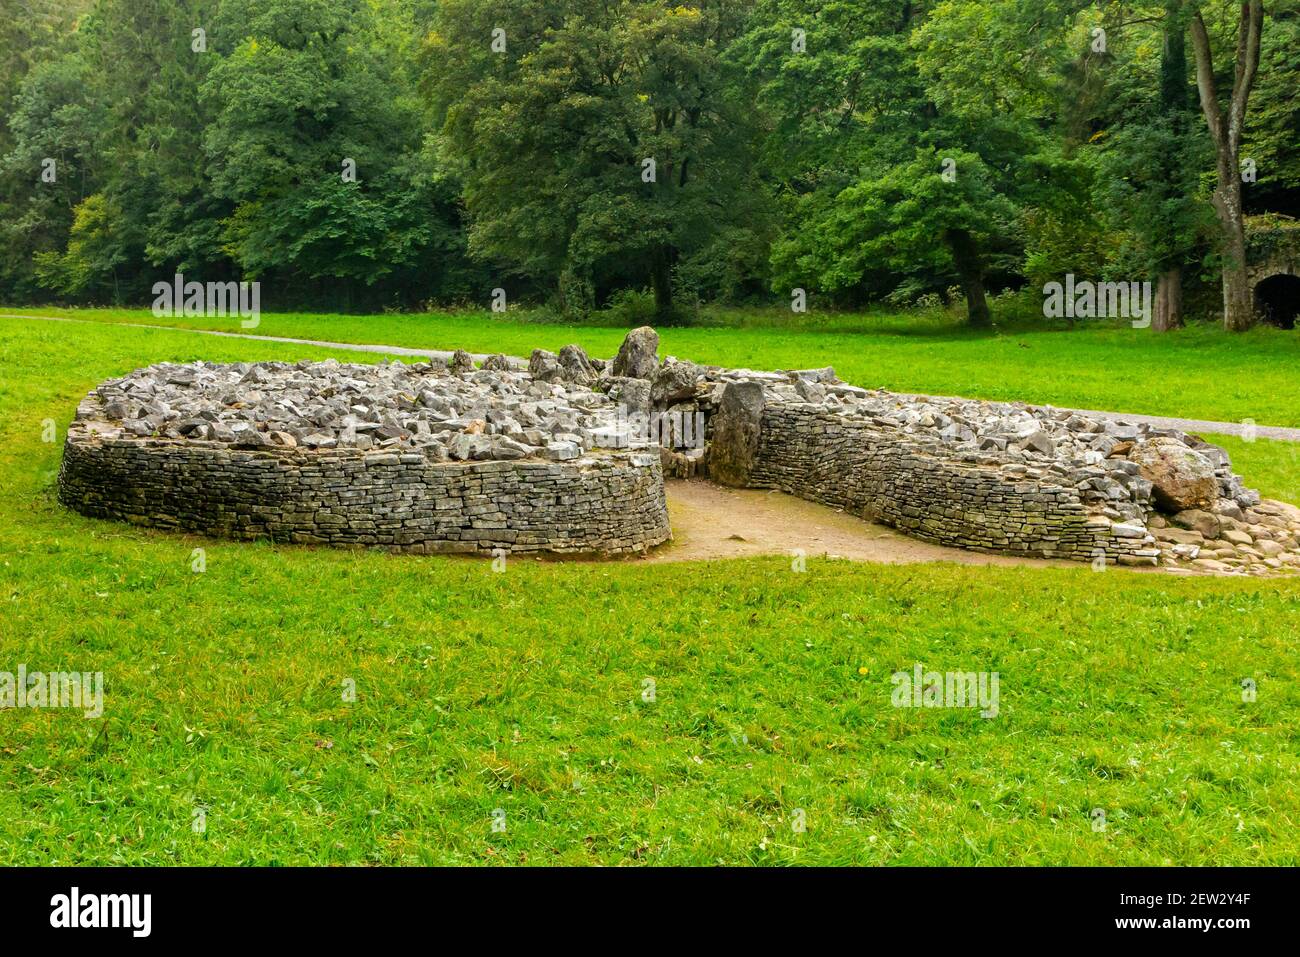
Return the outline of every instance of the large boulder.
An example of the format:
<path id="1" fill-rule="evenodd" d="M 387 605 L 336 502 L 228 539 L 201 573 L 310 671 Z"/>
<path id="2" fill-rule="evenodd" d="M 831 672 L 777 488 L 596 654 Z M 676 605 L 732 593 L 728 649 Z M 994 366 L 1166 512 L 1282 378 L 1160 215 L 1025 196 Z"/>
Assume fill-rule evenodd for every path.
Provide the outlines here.
<path id="1" fill-rule="evenodd" d="M 700 393 L 700 385 L 704 372 L 696 363 L 667 359 L 665 364 L 654 372 L 651 389 L 651 399 L 655 404 L 664 406 L 697 398 Z"/>
<path id="2" fill-rule="evenodd" d="M 1175 438 L 1159 437 L 1142 443 L 1129 454 L 1129 458 L 1138 465 L 1141 476 L 1151 482 L 1156 503 L 1165 510 L 1179 512 L 1190 509 L 1209 509 L 1218 499 L 1218 486 L 1213 465 L 1210 460 Z"/>
<path id="3" fill-rule="evenodd" d="M 612 375 L 644 379 L 651 379 L 659 365 L 657 355 L 659 340 L 657 332 L 652 327 L 644 326 L 632 330 L 628 333 L 620 347 L 613 364 Z"/>
<path id="4" fill-rule="evenodd" d="M 582 348 L 575 344 L 563 346 L 558 356 L 558 363 L 564 377 L 567 381 L 582 385 L 590 385 L 598 379 L 598 374 L 588 356 Z"/>
<path id="5" fill-rule="evenodd" d="M 537 382 L 555 383 L 562 381 L 564 377 L 564 372 L 555 353 L 540 349 L 534 349 L 530 357 L 528 371 Z"/>
<path id="6" fill-rule="evenodd" d="M 764 398 L 762 386 L 757 382 L 734 382 L 726 385 L 722 390 L 718 409 L 710 421 L 711 434 L 708 453 L 708 470 L 710 477 L 720 484 L 743 488 L 748 485 L 759 445 Z"/>
<path id="7" fill-rule="evenodd" d="M 621 377 L 606 380 L 608 397 L 624 407 L 624 415 L 647 414 L 652 410 L 651 391 L 651 382 L 641 379 Z"/>

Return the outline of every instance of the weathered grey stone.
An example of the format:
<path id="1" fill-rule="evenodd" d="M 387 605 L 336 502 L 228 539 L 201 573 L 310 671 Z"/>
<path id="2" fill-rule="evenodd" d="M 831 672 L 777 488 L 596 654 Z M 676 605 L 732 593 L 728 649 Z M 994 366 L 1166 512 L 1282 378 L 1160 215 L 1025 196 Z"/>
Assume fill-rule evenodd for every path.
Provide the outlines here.
<path id="1" fill-rule="evenodd" d="M 612 372 L 613 376 L 622 376 L 650 380 L 658 366 L 657 354 L 659 341 L 658 333 L 652 327 L 640 327 L 630 331 L 626 336 L 613 362 Z"/>
<path id="2" fill-rule="evenodd" d="M 1045 455 L 1051 455 L 1055 450 L 1055 446 L 1051 439 L 1045 431 L 1038 429 L 1019 439 L 1018 446 L 1021 450 L 1031 449 Z"/>
<path id="3" fill-rule="evenodd" d="M 1180 544 L 1199 545 L 1204 544 L 1204 536 L 1198 531 L 1188 529 L 1167 527 L 1154 529 L 1150 532 L 1157 541 Z"/>
<path id="4" fill-rule="evenodd" d="M 1172 514 L 1169 519 L 1172 523 L 1183 529 L 1193 530 L 1207 539 L 1213 539 L 1219 536 L 1221 528 L 1221 522 L 1217 514 L 1198 509 L 1189 509 Z M 1241 511 L 1234 505 L 1240 519 Z"/>
<path id="5" fill-rule="evenodd" d="M 694 399 L 700 394 L 700 386 L 703 370 L 694 363 L 674 360 L 666 362 L 654 371 L 651 383 L 650 397 L 653 404 L 663 406 Z"/>
<path id="6" fill-rule="evenodd" d="M 1147 535 L 1147 531 L 1144 526 L 1136 524 L 1128 524 L 1116 523 L 1111 526 L 1111 532 L 1115 537 L 1124 538 L 1135 538 L 1139 539 L 1143 538 Z"/>
<path id="7" fill-rule="evenodd" d="M 708 469 L 711 477 L 722 484 L 742 487 L 749 484 L 758 454 L 762 427 L 762 417 L 765 404 L 762 385 L 751 382 L 734 382 L 726 385 L 722 391 L 718 409 L 712 420 L 712 434 L 708 455 Z"/>
<path id="8" fill-rule="evenodd" d="M 652 408 L 651 391 L 651 383 L 647 380 L 624 377 L 608 379 L 607 393 L 612 400 L 625 408 L 625 415 L 636 413 L 649 413 Z"/>
<path id="9" fill-rule="evenodd" d="M 528 368 L 529 373 L 536 381 L 543 382 L 557 383 L 563 380 L 564 374 L 555 353 L 540 349 L 534 349 L 531 355 Z"/>
<path id="10" fill-rule="evenodd" d="M 795 381 L 795 390 L 801 398 L 808 402 L 819 405 L 825 402 L 827 394 L 826 388 L 817 380 L 800 377 Z M 960 430 L 952 426 L 948 426 L 954 430 L 952 434 L 955 438 Z"/>
<path id="11" fill-rule="evenodd" d="M 1229 499 L 1219 499 L 1215 504 L 1213 510 L 1214 514 L 1225 516 L 1241 522 L 1244 517 L 1243 509 L 1236 501 Z"/>
<path id="12" fill-rule="evenodd" d="M 1142 477 L 1152 482 L 1154 498 L 1158 504 L 1170 511 L 1204 508 L 1214 505 L 1218 494 L 1218 485 L 1212 464 L 1205 457 L 1174 438 L 1154 438 L 1140 444 L 1129 456 L 1139 467 Z"/>
<path id="13" fill-rule="evenodd" d="M 813 369 L 792 370 L 790 374 L 798 380 L 826 385 L 836 385 L 841 384 L 832 366 Z"/>
<path id="14" fill-rule="evenodd" d="M 597 381 L 599 376 L 586 353 L 581 347 L 575 344 L 571 344 L 562 347 L 557 360 L 564 380 L 580 385 L 590 385 Z"/>
<path id="15" fill-rule="evenodd" d="M 545 456 L 549 459 L 560 461 L 576 458 L 582 453 L 579 445 L 573 442 L 565 441 L 555 441 L 547 444 L 545 448 Z"/>
<path id="16" fill-rule="evenodd" d="M 237 431 L 235 440 L 233 444 L 237 447 L 254 448 L 272 444 L 269 437 L 253 428 L 246 428 Z"/>
<path id="17" fill-rule="evenodd" d="M 537 450 L 531 446 L 514 440 L 506 436 L 492 436 L 490 447 L 492 458 L 508 460 L 521 458 L 535 453 Z"/>

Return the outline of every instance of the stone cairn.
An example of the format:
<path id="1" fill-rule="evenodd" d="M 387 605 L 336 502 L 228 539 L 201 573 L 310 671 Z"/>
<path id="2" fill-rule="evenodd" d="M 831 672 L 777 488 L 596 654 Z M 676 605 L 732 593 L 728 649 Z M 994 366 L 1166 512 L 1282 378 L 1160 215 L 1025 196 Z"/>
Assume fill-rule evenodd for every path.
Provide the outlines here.
<path id="1" fill-rule="evenodd" d="M 1221 572 L 1268 574 L 1300 565 L 1300 509 L 1266 500 L 1243 485 L 1222 449 L 1182 432 L 1026 404 L 905 395 L 847 385 L 830 368 L 771 372 L 715 367 L 658 355 L 658 335 L 645 326 L 628 334 L 614 359 L 595 360 L 574 344 L 554 353 L 536 349 L 527 362 L 493 354 L 476 367 L 468 353 L 411 364 L 351 365 L 327 362 L 157 365 L 102 384 L 83 401 L 68 437 L 69 449 L 133 443 L 154 448 L 199 447 L 301 462 L 312 456 L 372 458 L 386 454 L 423 468 L 481 463 L 561 463 L 577 467 L 654 459 L 656 476 L 647 493 L 662 505 L 662 477 L 708 476 L 725 484 L 780 489 L 883 522 L 922 539 L 984 551 Z M 251 522 L 252 532 L 296 540 L 340 541 L 421 550 L 557 550 L 621 554 L 643 550 L 669 537 L 665 519 L 644 517 L 657 509 L 632 496 L 639 532 L 626 540 L 606 529 L 593 544 L 573 528 L 561 527 L 548 549 L 548 523 L 534 523 L 521 545 L 508 529 L 420 528 L 416 534 L 320 536 L 318 528 L 278 535 L 271 520 Z M 112 492 L 69 472 L 65 455 L 62 499 L 86 512 L 149 522 L 109 506 Z M 520 505 L 507 511 L 488 503 L 496 525 L 533 522 Z M 159 516 L 156 524 L 212 529 L 214 523 Z M 448 533 L 467 547 L 428 547 Z"/>
<path id="2" fill-rule="evenodd" d="M 84 399 L 69 430 L 60 477 L 60 500 L 84 514 L 223 536 L 318 544 L 367 546 L 416 553 L 552 552 L 562 554 L 624 555 L 641 553 L 670 538 L 660 459 L 654 450 L 617 448 L 607 427 L 618 417 L 610 397 L 557 375 L 534 376 L 500 355 L 475 368 L 467 353 L 457 353 L 448 361 L 354 365 L 326 362 L 157 365 L 102 384 Z"/>

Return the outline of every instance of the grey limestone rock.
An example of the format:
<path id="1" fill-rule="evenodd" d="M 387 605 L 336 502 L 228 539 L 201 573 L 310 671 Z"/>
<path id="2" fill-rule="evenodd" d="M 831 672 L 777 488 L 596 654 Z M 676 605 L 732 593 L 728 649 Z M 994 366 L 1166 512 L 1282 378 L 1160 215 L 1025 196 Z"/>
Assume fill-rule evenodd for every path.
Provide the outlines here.
<path id="1" fill-rule="evenodd" d="M 624 376 L 632 378 L 650 379 L 659 365 L 657 356 L 659 341 L 658 333 L 650 327 L 638 327 L 627 334 L 614 360 L 611 372 L 615 376 Z"/>

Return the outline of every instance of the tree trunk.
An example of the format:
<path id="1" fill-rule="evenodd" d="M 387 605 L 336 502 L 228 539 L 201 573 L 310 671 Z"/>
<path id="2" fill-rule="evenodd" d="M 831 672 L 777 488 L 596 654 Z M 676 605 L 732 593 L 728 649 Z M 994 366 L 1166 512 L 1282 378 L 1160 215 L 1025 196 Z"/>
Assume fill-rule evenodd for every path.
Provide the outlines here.
<path id="1" fill-rule="evenodd" d="M 1222 231 L 1224 326 L 1230 331 L 1240 331 L 1250 327 L 1253 318 L 1249 291 L 1240 171 L 1239 148 L 1248 98 L 1258 69 L 1263 12 L 1261 0 L 1242 2 L 1233 86 L 1226 116 L 1220 105 L 1216 88 L 1208 33 L 1199 10 L 1193 12 L 1191 34 L 1196 55 L 1198 94 L 1216 153 L 1217 186 L 1212 200 Z"/>
<path id="2" fill-rule="evenodd" d="M 945 236 L 960 278 L 967 305 L 969 326 L 988 329 L 992 324 L 991 314 L 986 299 L 982 263 L 978 247 L 973 236 L 965 230 L 948 230 Z"/>
<path id="3" fill-rule="evenodd" d="M 657 247 L 653 253 L 651 259 L 651 277 L 655 300 L 655 311 L 658 322 L 665 324 L 671 323 L 673 319 L 673 298 L 670 251 L 664 247 Z"/>
<path id="4" fill-rule="evenodd" d="M 1174 266 L 1158 275 L 1154 311 L 1152 319 L 1152 330 L 1158 332 L 1166 332 L 1180 326 L 1182 321 L 1182 273 L 1181 266 Z"/>
<path id="5" fill-rule="evenodd" d="M 1234 165 L 1226 180 L 1222 170 L 1213 201 L 1223 232 L 1223 251 L 1222 280 L 1224 307 L 1224 327 L 1230 331 L 1244 331 L 1251 326 L 1253 319 L 1246 254 L 1246 243 L 1242 210 L 1241 185 L 1233 151 Z"/>

